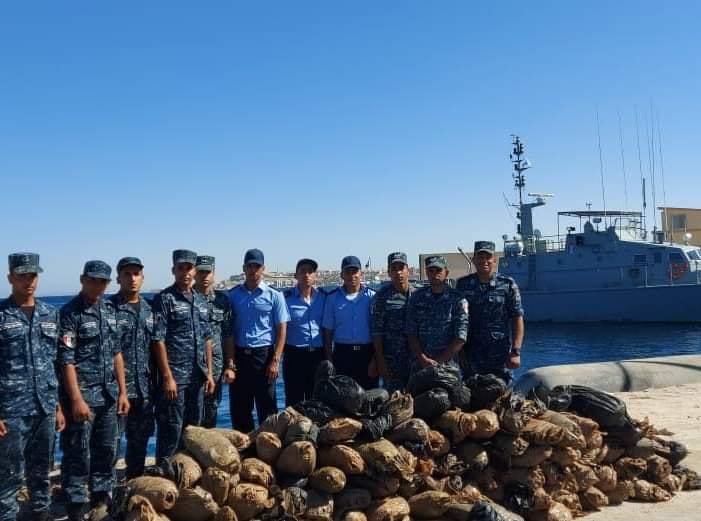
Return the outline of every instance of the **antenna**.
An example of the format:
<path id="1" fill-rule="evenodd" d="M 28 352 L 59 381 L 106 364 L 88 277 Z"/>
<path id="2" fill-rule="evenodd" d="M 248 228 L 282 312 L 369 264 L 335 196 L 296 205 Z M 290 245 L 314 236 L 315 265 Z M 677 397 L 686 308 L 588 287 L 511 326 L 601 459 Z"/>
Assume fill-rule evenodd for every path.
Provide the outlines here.
<path id="1" fill-rule="evenodd" d="M 472 272 L 472 262 L 470 258 L 464 251 L 460 246 L 457 246 L 458 252 L 462 255 L 465 260 L 467 264 L 468 270 L 468 272 Z"/>
<path id="2" fill-rule="evenodd" d="M 519 208 L 523 203 L 523 189 L 525 186 L 525 177 L 522 173 L 531 166 L 529 162 L 521 157 L 525 151 L 523 143 L 521 143 L 519 136 L 512 135 L 513 152 L 510 154 L 510 158 L 514 166 L 515 173 L 511 173 L 514 179 L 515 187 L 518 188 L 519 194 Z"/>
<path id="3" fill-rule="evenodd" d="M 646 184 L 643 170 L 642 165 L 642 161 L 640 144 L 639 123 L 638 115 L 637 106 L 634 106 L 636 127 L 637 148 L 639 164 L 639 169 L 641 181 L 642 197 L 642 222 L 643 234 L 646 235 L 647 228 L 646 213 Z"/>
<path id="4" fill-rule="evenodd" d="M 659 153 L 660 167 L 662 179 L 663 197 L 664 215 L 665 219 L 664 228 L 670 235 L 669 240 L 671 244 L 673 241 L 673 231 L 669 229 L 668 216 L 667 206 L 666 199 L 666 189 L 663 158 L 662 149 L 662 143 L 661 126 L 659 120 L 659 112 L 656 113 L 657 124 L 658 138 Z"/>
<path id="5" fill-rule="evenodd" d="M 606 199 L 604 179 L 603 159 L 602 154 L 601 142 L 600 131 L 599 118 L 598 107 L 596 113 L 596 125 L 598 141 L 598 145 L 600 168 L 601 186 L 603 205 L 604 216 L 606 216 Z"/>
<path id="6" fill-rule="evenodd" d="M 652 126 L 652 109 L 649 115 L 649 119 L 646 115 L 646 129 L 648 145 L 648 155 L 649 169 L 652 187 L 653 209 L 653 232 L 657 229 L 655 212 L 656 202 L 655 164 L 654 153 L 654 126 Z"/>
<path id="7" fill-rule="evenodd" d="M 628 209 L 628 201 L 627 180 L 625 163 L 624 146 L 623 134 L 622 127 L 621 116 L 620 111 L 617 111 L 619 129 L 620 147 L 621 155 L 622 169 L 624 184 L 624 198 L 626 209 Z"/>

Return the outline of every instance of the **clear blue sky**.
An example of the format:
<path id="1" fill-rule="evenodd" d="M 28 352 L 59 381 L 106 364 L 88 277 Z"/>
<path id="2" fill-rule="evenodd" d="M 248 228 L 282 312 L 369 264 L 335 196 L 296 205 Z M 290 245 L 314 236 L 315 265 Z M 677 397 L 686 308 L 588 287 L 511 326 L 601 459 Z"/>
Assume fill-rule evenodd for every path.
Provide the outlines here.
<path id="1" fill-rule="evenodd" d="M 336 268 L 344 254 L 354 254 L 379 266 L 389 251 L 405 250 L 416 263 L 419 252 L 447 251 L 514 231 L 501 193 L 513 198 L 509 158 L 511 132 L 522 135 L 532 164 L 528 190 L 553 192 L 558 196 L 536 215 L 543 233 L 554 232 L 555 211 L 602 203 L 595 119 L 599 110 L 608 208 L 625 206 L 618 131 L 618 111 L 623 121 L 630 209 L 641 205 L 633 107 L 640 113 L 644 168 L 648 170 L 645 124 L 651 100 L 661 122 L 667 205 L 701 207 L 698 161 L 701 79 L 700 3 L 696 2 L 396 2 L 168 2 L 5 3 L 0 14 L 0 178 L 2 182 L 0 254 L 21 250 L 40 252 L 45 270 L 39 292 L 51 294 L 76 291 L 83 261 L 96 257 L 114 264 L 122 255 L 138 255 L 145 261 L 148 288 L 170 283 L 170 250 L 182 247 L 217 256 L 220 277 L 239 272 L 244 250 L 257 246 L 265 251 L 268 269 L 292 269 L 297 258 L 311 255 L 325 268 Z M 658 164 L 657 205 L 663 203 Z"/>

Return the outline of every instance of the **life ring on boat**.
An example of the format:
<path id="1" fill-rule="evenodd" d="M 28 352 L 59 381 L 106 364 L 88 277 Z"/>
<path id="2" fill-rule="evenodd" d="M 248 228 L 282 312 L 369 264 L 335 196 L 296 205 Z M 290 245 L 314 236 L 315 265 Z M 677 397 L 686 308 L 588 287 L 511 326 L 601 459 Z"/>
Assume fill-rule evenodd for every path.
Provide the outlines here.
<path id="1" fill-rule="evenodd" d="M 688 269 L 688 265 L 685 263 L 670 263 L 668 269 L 668 274 L 671 278 L 675 280 L 681 278 Z"/>

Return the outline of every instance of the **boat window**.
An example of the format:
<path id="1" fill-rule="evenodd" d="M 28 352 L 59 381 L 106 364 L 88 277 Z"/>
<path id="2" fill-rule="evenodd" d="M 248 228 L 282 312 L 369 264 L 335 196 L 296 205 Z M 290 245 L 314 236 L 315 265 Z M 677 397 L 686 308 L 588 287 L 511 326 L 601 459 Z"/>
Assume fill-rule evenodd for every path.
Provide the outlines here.
<path id="1" fill-rule="evenodd" d="M 701 250 L 696 249 L 698 250 L 692 250 L 687 252 L 688 255 L 690 259 L 695 260 L 701 260 Z"/>
<path id="2" fill-rule="evenodd" d="M 646 264 L 646 255 L 644 254 L 635 254 L 633 258 L 633 263 L 636 264 Z"/>
<path id="3" fill-rule="evenodd" d="M 662 262 L 662 256 L 661 252 L 655 252 L 653 255 L 653 257 L 654 263 L 659 264 L 663 263 Z"/>
<path id="4" fill-rule="evenodd" d="M 681 264 L 685 263 L 685 259 L 682 253 L 680 252 L 670 252 L 669 257 L 670 263 Z"/>

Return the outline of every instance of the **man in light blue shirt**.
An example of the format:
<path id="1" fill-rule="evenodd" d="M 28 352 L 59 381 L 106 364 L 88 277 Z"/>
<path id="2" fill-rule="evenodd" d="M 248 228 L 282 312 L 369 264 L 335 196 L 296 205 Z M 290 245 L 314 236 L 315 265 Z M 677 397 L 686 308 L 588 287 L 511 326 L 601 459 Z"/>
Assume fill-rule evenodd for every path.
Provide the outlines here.
<path id="1" fill-rule="evenodd" d="M 292 406 L 301 401 L 312 398 L 315 372 L 318 366 L 325 358 L 323 337 L 321 328 L 326 295 L 324 291 L 314 287 L 317 281 L 317 262 L 311 259 L 300 259 L 296 266 L 295 277 L 298 283 L 296 287 L 286 290 L 284 294 L 290 315 L 290 322 L 287 328 L 287 338 L 284 352 L 283 367 L 283 375 L 285 390 L 286 406 Z"/>
<path id="2" fill-rule="evenodd" d="M 353 255 L 342 258 L 341 273 L 344 284 L 328 295 L 324 313 L 323 323 L 326 355 L 328 359 L 332 359 L 337 372 L 351 377 L 366 389 L 376 388 L 379 382 L 376 373 L 370 323 L 370 307 L 375 291 L 362 284 L 362 266 L 359 259 Z"/>
<path id="3" fill-rule="evenodd" d="M 263 282 L 265 268 L 263 251 L 252 249 L 247 251 L 244 257 L 244 267 L 245 281 L 229 291 L 233 317 L 233 337 L 225 343 L 226 357 L 224 379 L 231 384 L 229 397 L 232 422 L 233 428 L 245 432 L 251 431 L 255 428 L 252 413 L 254 402 L 259 423 L 269 416 L 277 412 L 275 384 L 279 371 L 279 365 L 285 344 L 287 323 L 290 319 L 283 295 Z"/>

